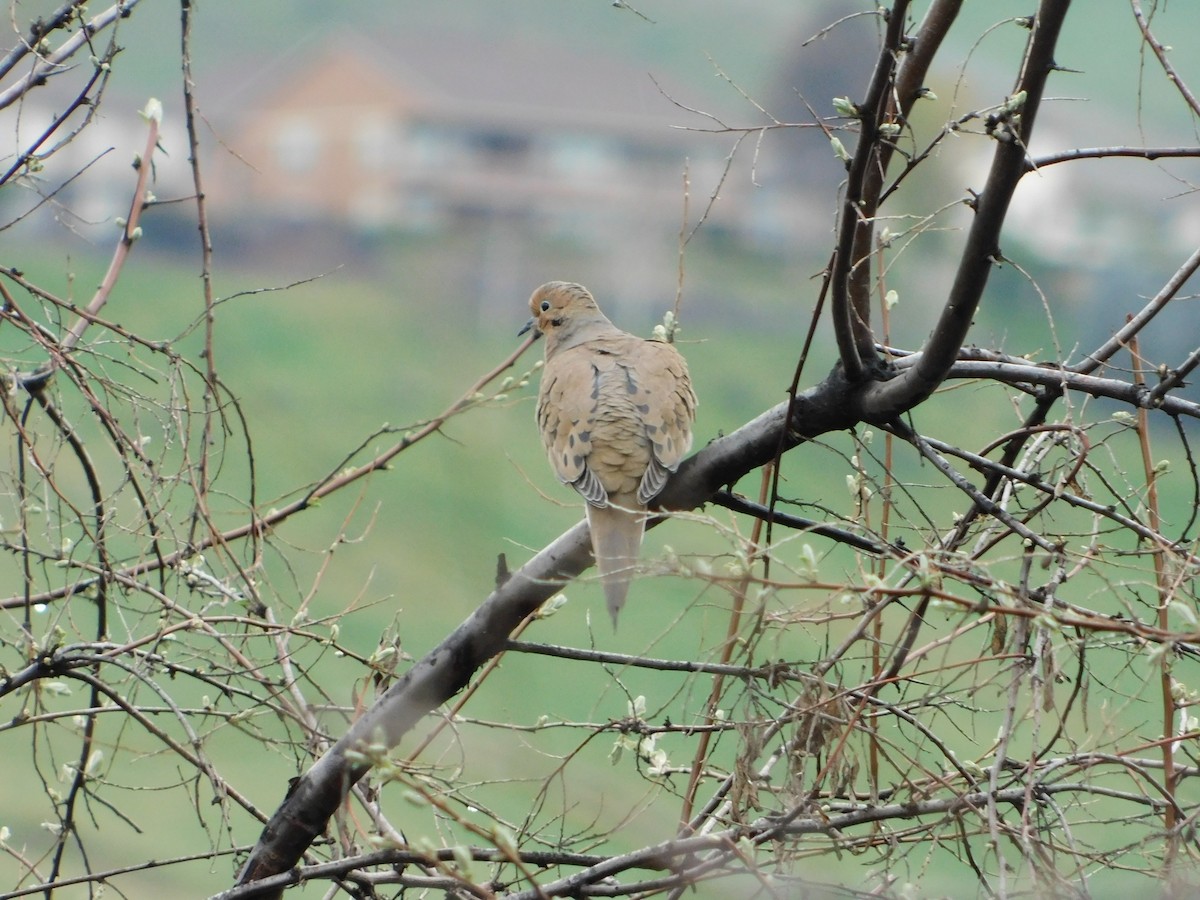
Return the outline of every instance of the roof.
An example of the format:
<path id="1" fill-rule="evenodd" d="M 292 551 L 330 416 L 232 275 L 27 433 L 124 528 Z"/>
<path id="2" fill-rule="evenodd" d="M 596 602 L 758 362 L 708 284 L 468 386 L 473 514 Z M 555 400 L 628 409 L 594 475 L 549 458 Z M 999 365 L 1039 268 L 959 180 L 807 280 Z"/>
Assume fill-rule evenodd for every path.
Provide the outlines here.
<path id="1" fill-rule="evenodd" d="M 467 31 L 425 29 L 388 35 L 386 43 L 344 32 L 331 37 L 314 36 L 262 65 L 257 72 L 226 73 L 238 79 L 219 105 L 227 115 L 246 116 L 262 109 L 276 108 L 299 89 L 312 91 L 311 77 L 341 65 L 357 71 L 364 95 L 392 94 L 392 100 L 428 117 L 504 123 L 507 128 L 557 126 L 635 132 L 659 131 L 668 140 L 673 126 L 690 117 L 666 95 L 643 65 L 628 59 L 564 42 L 518 36 L 499 39 Z"/>

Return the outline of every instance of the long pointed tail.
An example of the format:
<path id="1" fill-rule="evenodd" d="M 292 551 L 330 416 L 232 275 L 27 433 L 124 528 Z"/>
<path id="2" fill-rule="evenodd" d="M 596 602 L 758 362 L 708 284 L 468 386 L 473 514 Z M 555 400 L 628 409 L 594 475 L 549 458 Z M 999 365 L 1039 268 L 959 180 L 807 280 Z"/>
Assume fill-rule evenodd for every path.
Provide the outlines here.
<path id="1" fill-rule="evenodd" d="M 644 530 L 645 516 L 644 510 L 626 509 L 611 505 L 601 508 L 587 505 L 587 516 L 591 533 L 593 551 L 606 597 L 607 604 L 615 629 L 619 613 L 625 601 L 634 569 L 637 563 Z"/>

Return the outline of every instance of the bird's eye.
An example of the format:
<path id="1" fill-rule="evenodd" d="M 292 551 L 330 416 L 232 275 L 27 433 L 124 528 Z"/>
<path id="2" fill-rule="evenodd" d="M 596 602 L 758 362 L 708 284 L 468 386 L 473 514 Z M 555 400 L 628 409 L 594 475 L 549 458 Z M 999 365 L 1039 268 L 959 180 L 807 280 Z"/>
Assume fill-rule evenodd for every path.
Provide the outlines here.
<path id="1" fill-rule="evenodd" d="M 549 311 L 551 307 L 551 303 L 547 300 L 543 300 L 540 305 L 541 312 Z"/>

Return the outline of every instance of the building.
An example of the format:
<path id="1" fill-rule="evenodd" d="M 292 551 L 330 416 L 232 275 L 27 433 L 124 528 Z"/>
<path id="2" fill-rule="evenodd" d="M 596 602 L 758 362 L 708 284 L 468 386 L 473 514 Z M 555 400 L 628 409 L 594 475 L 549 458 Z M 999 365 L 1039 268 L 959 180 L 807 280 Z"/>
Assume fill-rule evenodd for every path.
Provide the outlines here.
<path id="1" fill-rule="evenodd" d="M 591 239 L 632 227 L 677 233 L 682 215 L 682 174 L 686 163 L 696 183 L 717 184 L 729 144 L 672 126 L 691 117 L 660 90 L 649 73 L 627 62 L 564 43 L 514 39 L 492 42 L 479 35 L 446 32 L 401 34 L 388 38 L 387 47 L 343 35 L 298 47 L 259 78 L 230 94 L 219 113 L 226 143 L 235 153 L 219 153 L 209 165 L 212 208 L 245 216 L 342 225 L 355 229 L 442 229 L 470 220 L 500 219 L 555 234 L 575 233 Z"/>

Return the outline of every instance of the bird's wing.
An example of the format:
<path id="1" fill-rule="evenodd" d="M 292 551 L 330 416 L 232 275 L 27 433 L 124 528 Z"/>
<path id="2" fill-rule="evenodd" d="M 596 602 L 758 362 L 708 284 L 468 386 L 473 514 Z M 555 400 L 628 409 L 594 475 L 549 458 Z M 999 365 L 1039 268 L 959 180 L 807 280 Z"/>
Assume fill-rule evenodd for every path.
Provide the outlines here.
<path id="1" fill-rule="evenodd" d="M 551 466 L 560 480 L 575 487 L 591 505 L 604 506 L 608 501 L 607 493 L 586 462 L 592 450 L 592 430 L 597 406 L 596 371 L 590 355 L 584 347 L 576 347 L 559 354 L 547 362 L 542 378 L 537 411 L 537 422 Z"/>
<path id="2" fill-rule="evenodd" d="M 637 406 L 652 450 L 651 459 L 638 490 L 639 502 L 647 503 L 660 492 L 670 473 L 675 471 L 692 445 L 692 426 L 695 415 L 696 399 L 684 359 L 670 344 L 656 341 L 641 341 L 633 352 L 633 367 L 638 387 Z"/>

